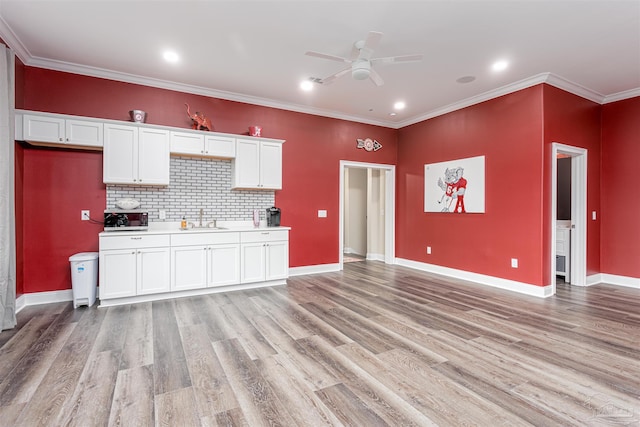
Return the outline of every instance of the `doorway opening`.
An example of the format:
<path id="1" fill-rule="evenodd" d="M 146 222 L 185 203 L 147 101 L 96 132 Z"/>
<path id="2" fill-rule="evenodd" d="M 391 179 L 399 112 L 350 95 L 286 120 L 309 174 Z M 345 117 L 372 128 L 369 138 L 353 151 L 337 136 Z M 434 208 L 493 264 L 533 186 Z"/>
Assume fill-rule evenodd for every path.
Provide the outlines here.
<path id="1" fill-rule="evenodd" d="M 558 143 L 552 143 L 552 188 L 551 219 L 550 223 L 551 231 L 551 250 L 550 281 L 553 295 L 556 291 L 556 283 L 559 272 L 566 283 L 577 286 L 586 286 L 586 232 L 587 210 L 586 204 L 587 194 L 587 150 Z M 567 195 L 557 183 L 567 180 L 563 175 L 564 162 L 568 162 L 569 187 Z M 562 203 L 559 210 L 559 197 L 569 197 L 570 199 L 567 204 Z M 561 213 L 567 209 L 568 213 Z"/>
<path id="2" fill-rule="evenodd" d="M 339 256 L 340 271 L 344 266 L 344 262 L 362 259 L 379 260 L 389 264 L 395 261 L 395 166 L 391 165 L 344 161 L 340 161 L 340 207 Z"/>

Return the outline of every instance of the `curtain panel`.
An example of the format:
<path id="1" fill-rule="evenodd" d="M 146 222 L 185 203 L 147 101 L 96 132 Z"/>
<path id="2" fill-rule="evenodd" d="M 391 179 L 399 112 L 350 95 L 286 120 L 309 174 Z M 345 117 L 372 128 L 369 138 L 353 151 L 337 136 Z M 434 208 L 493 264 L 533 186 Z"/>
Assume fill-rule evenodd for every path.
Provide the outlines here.
<path id="1" fill-rule="evenodd" d="M 4 45 L 0 43 L 0 330 L 13 328 L 16 324 L 15 308 L 16 292 L 16 260 L 15 237 L 15 178 L 14 173 L 15 129 L 15 57 L 13 52 Z"/>

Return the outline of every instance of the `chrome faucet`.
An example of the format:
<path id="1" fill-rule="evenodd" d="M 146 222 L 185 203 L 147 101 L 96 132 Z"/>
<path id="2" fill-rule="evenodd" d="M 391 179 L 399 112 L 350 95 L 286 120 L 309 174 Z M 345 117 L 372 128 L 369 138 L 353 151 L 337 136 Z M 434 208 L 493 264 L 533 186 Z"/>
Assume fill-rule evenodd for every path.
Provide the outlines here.
<path id="1" fill-rule="evenodd" d="M 202 228 L 203 226 L 202 220 L 203 218 L 203 208 L 200 208 L 199 215 L 199 223 L 198 228 Z"/>

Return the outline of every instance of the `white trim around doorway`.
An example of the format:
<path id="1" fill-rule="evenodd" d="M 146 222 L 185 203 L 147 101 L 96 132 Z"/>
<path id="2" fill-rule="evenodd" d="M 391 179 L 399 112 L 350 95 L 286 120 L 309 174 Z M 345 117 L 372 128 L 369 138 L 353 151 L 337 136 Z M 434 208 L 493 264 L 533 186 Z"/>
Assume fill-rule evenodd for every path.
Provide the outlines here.
<path id="1" fill-rule="evenodd" d="M 551 230 L 550 271 L 550 284 L 554 295 L 556 291 L 556 276 L 555 272 L 556 254 L 556 231 L 557 209 L 557 162 L 558 154 L 564 154 L 572 158 L 571 166 L 572 172 L 571 199 L 571 254 L 570 267 L 571 285 L 580 286 L 587 286 L 586 265 L 586 257 L 587 235 L 586 231 L 587 215 L 587 149 L 571 146 L 555 142 L 552 144 L 551 175 L 551 217 L 550 226 Z"/>
<path id="2" fill-rule="evenodd" d="M 395 180 L 396 170 L 394 165 L 360 162 L 341 160 L 340 162 L 339 197 L 339 269 L 343 270 L 344 261 L 343 257 L 344 243 L 344 177 L 346 168 L 368 168 L 385 171 L 385 245 L 384 262 L 388 264 L 395 264 Z"/>

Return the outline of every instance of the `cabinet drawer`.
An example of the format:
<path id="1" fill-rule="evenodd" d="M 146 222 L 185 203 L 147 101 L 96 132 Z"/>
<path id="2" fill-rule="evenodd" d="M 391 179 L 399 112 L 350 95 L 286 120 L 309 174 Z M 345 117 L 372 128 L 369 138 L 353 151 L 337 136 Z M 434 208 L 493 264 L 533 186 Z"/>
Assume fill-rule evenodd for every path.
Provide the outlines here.
<path id="1" fill-rule="evenodd" d="M 100 236 L 99 241 L 99 250 L 124 249 L 148 248 L 157 247 L 165 247 L 170 245 L 170 235 L 128 235 L 126 236 Z"/>
<path id="2" fill-rule="evenodd" d="M 236 232 L 213 232 L 209 233 L 203 232 L 187 232 L 184 234 L 175 234 L 171 235 L 171 245 L 174 246 L 208 245 L 215 244 L 232 244 L 240 242 L 240 233 Z"/>
<path id="3" fill-rule="evenodd" d="M 288 240 L 288 230 L 263 230 L 259 231 L 242 232 L 241 236 L 241 243 L 261 242 L 272 241 L 284 240 Z"/>

